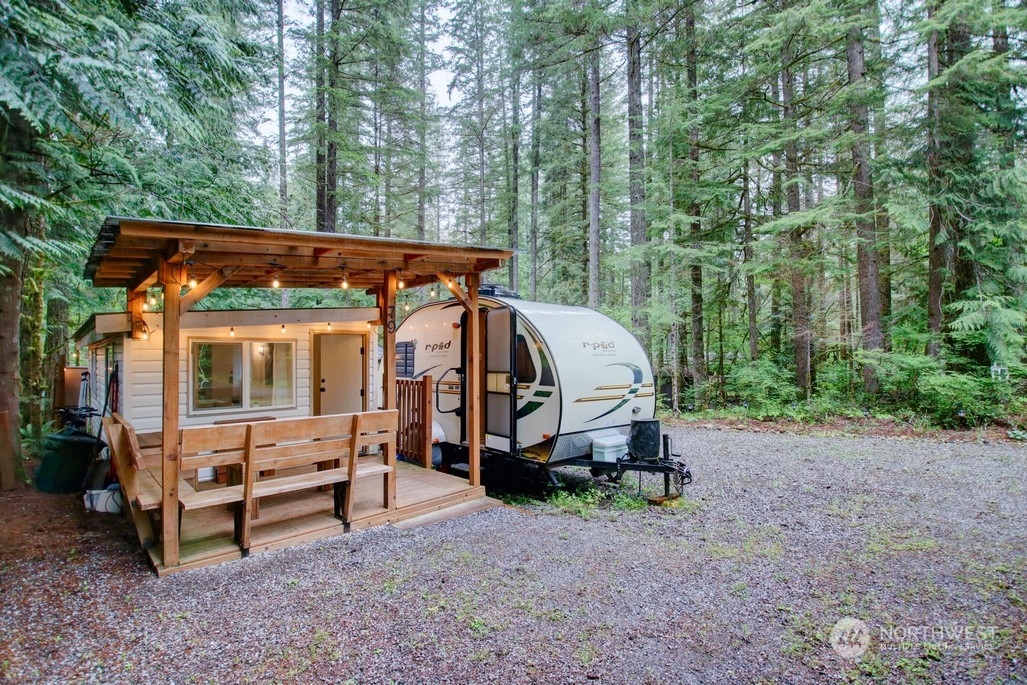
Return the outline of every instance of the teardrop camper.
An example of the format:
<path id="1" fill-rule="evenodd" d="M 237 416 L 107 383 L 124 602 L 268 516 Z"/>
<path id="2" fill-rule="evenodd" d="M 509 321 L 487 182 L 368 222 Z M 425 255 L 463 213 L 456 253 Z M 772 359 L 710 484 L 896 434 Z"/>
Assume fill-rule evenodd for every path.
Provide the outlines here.
<path id="1" fill-rule="evenodd" d="M 489 452 L 529 460 L 548 467 L 592 454 L 594 440 L 627 435 L 632 419 L 653 419 L 656 403 L 651 366 L 637 340 L 619 324 L 604 315 L 586 308 L 532 302 L 508 296 L 489 295 L 483 286 L 480 299 L 483 362 L 484 430 L 483 447 Z M 451 455 L 458 452 L 468 436 L 465 416 L 466 316 L 464 307 L 452 300 L 424 305 L 411 313 L 397 330 L 397 376 L 416 379 L 431 375 L 437 438 Z"/>

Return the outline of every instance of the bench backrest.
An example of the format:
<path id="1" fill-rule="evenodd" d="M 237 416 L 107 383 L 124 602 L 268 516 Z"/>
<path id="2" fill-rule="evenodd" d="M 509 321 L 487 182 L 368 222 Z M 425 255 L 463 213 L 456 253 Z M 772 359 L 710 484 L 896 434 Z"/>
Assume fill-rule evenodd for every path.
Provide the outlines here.
<path id="1" fill-rule="evenodd" d="M 287 419 L 266 423 L 256 423 L 249 426 L 248 463 L 253 472 L 303 466 L 325 461 L 348 458 L 352 441 L 354 414 L 335 415 Z"/>
<path id="2" fill-rule="evenodd" d="M 184 472 L 200 468 L 218 467 L 244 463 L 246 459 L 248 424 L 231 424 L 227 425 L 189 427 L 181 429 L 181 442 L 180 469 Z"/>

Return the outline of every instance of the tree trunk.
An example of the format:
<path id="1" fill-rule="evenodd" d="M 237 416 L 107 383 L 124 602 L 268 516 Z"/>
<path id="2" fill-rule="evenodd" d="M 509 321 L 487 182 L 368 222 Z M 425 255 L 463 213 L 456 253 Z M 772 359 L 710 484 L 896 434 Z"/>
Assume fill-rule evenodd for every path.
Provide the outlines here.
<path id="1" fill-rule="evenodd" d="M 19 332 L 21 316 L 22 277 L 24 256 L 0 250 L 0 413 L 7 412 L 10 428 L 10 443 L 14 449 L 13 454 L 0 453 L 0 459 L 13 460 L 13 469 L 20 479 L 24 480 L 24 469 L 20 454 L 20 418 L 19 401 L 21 389 Z M 0 167 L 4 172 L 3 182 L 14 188 L 25 188 L 28 179 L 23 162 L 36 156 L 35 141 L 36 135 L 28 121 L 18 112 L 3 108 L 0 118 Z M 14 235 L 24 237 L 29 234 L 29 213 L 21 207 L 11 207 L 5 203 L 0 203 L 0 227 Z"/>
<path id="2" fill-rule="evenodd" d="M 418 239 L 424 241 L 426 237 L 427 175 L 427 160 L 428 156 L 427 145 L 428 95 L 427 79 L 428 75 L 427 64 L 427 0 L 419 0 L 418 7 L 418 33 L 417 60 L 419 99 L 419 118 L 417 124 L 418 145 L 417 156 L 418 171 L 417 190 L 417 233 Z"/>
<path id="3" fill-rule="evenodd" d="M 541 71 L 537 67 L 533 72 L 534 82 L 532 100 L 531 178 L 530 256 L 531 264 L 529 276 L 529 288 L 531 300 L 537 300 L 538 290 L 537 290 L 539 222 L 539 196 L 541 167 L 540 122 L 540 112 L 542 96 L 542 90 Z"/>
<path id="4" fill-rule="evenodd" d="M 511 73 L 511 116 L 510 139 L 510 203 L 508 223 L 509 245 L 514 252 L 509 261 L 509 284 L 512 291 L 518 292 L 520 288 L 519 275 L 519 212 L 520 188 L 519 184 L 520 168 L 521 126 L 520 118 L 521 102 L 521 79 L 522 49 L 517 35 L 512 36 Z M 520 0 L 513 0 L 511 7 L 511 25 L 518 31 L 522 21 Z"/>
<path id="5" fill-rule="evenodd" d="M 486 127 L 485 100 L 486 96 L 484 66 L 485 53 L 483 31 L 480 26 L 479 20 L 474 49 L 475 53 L 475 87 L 478 145 L 477 149 L 478 165 L 478 192 L 477 203 L 479 227 L 478 243 L 483 246 L 488 244 L 487 228 L 486 187 Z"/>
<path id="6" fill-rule="evenodd" d="M 645 309 L 649 294 L 648 267 L 643 248 L 648 242 L 646 217 L 644 208 L 645 200 L 645 152 L 643 140 L 641 38 L 639 34 L 636 1 L 628 2 L 628 24 L 626 30 L 627 56 L 627 82 L 630 240 L 632 248 L 631 271 L 631 318 L 633 331 L 644 349 L 648 348 L 649 335 Z"/>
<path id="7" fill-rule="evenodd" d="M 775 357 L 779 357 L 782 353 L 783 318 L 781 311 L 781 300 L 782 278 L 776 270 L 772 277 L 771 294 L 771 318 L 770 345 Z M 783 209 L 782 200 L 784 191 L 782 170 L 783 166 L 781 150 L 775 150 L 772 154 L 771 195 L 771 208 L 772 216 L 775 220 L 781 217 Z M 776 76 L 771 82 L 771 98 L 775 103 L 780 101 L 780 89 L 779 80 Z M 780 257 L 780 243 L 775 245 L 775 256 Z"/>
<path id="8" fill-rule="evenodd" d="M 314 59 L 315 79 L 315 227 L 318 232 L 327 232 L 326 215 L 327 191 L 325 180 L 326 157 L 327 92 L 325 88 L 326 83 L 327 59 L 325 53 L 325 13 L 324 0 L 316 0 L 315 11 L 316 15 Z"/>
<path id="9" fill-rule="evenodd" d="M 691 304 L 690 315 L 692 338 L 692 368 L 696 406 L 702 406 L 705 402 L 702 391 L 708 375 L 704 331 L 704 301 L 702 265 L 696 261 L 690 265 Z M 701 221 L 699 217 L 702 209 L 697 197 L 700 178 L 699 163 L 700 157 L 698 124 L 694 120 L 689 133 L 689 156 L 691 188 L 694 199 L 689 209 L 693 218 L 689 235 L 692 248 L 697 251 L 702 247 Z M 686 46 L 686 67 L 689 97 L 689 112 L 693 119 L 697 116 L 698 104 L 697 55 L 694 2 L 687 6 L 685 17 Z"/>
<path id="10" fill-rule="evenodd" d="M 25 400 L 22 421 L 29 426 L 32 436 L 37 439 L 42 438 L 43 407 L 46 391 L 46 377 L 44 371 L 44 350 L 46 325 L 45 312 L 45 274 L 43 254 L 34 252 L 24 262 L 22 278 L 22 308 L 20 340 L 22 391 Z M 45 236 L 45 224 L 42 216 L 34 215 L 28 221 L 29 236 L 37 240 L 43 240 Z"/>
<path id="11" fill-rule="evenodd" d="M 65 404 L 63 393 L 63 370 L 67 363 L 67 352 L 69 337 L 69 308 L 67 299 L 60 297 L 54 297 L 47 302 L 45 355 L 44 360 L 44 376 L 51 400 L 49 404 L 49 414 L 44 420 L 56 419 L 55 408 Z"/>
<path id="12" fill-rule="evenodd" d="M 940 74 L 939 36 L 936 30 L 929 34 L 927 43 L 928 78 L 933 84 L 928 89 L 927 120 L 928 149 L 927 154 L 928 188 L 930 201 L 929 208 L 928 280 L 927 310 L 928 316 L 926 354 L 933 357 L 940 357 L 943 325 L 943 293 L 947 243 L 944 239 L 943 209 L 940 196 L 942 192 L 940 100 L 939 85 L 934 82 Z M 933 20 L 935 4 L 928 1 L 928 21 Z"/>
<path id="13" fill-rule="evenodd" d="M 343 29 L 341 17 L 341 0 L 330 0 L 329 54 L 327 111 L 328 143 L 326 152 L 325 193 L 325 232 L 337 233 L 338 150 L 338 122 L 341 104 L 336 94 L 339 83 L 341 60 L 339 53 L 340 34 Z"/>
<path id="14" fill-rule="evenodd" d="M 851 151 L 853 170 L 855 225 L 857 248 L 857 274 L 860 303 L 860 317 L 862 349 L 866 351 L 879 351 L 883 344 L 881 321 L 877 236 L 872 175 L 871 177 L 868 139 L 869 119 L 865 88 L 865 65 L 862 28 L 854 26 L 847 33 L 847 67 L 849 88 L 854 91 L 850 114 L 850 126 L 853 136 Z M 872 395 L 878 391 L 878 381 L 873 364 L 863 364 L 862 371 L 865 393 Z"/>
<path id="15" fill-rule="evenodd" d="M 748 320 L 748 334 L 749 354 L 751 361 L 757 361 L 759 357 L 757 314 L 757 299 L 755 277 L 751 270 L 754 259 L 753 248 L 752 215 L 752 209 L 749 172 L 749 162 L 747 159 L 743 164 L 742 183 L 743 221 L 743 259 L 746 266 L 746 297 Z"/>
<path id="16" fill-rule="evenodd" d="M 600 67 L 601 48 L 597 38 L 593 43 L 588 56 L 589 100 L 589 125 L 588 148 L 589 152 L 588 249 L 588 307 L 598 309 L 600 302 L 600 245 L 601 241 L 600 218 L 601 151 L 600 84 L 601 80 Z"/>
<path id="17" fill-rule="evenodd" d="M 810 317 L 807 299 L 807 285 L 804 267 L 806 249 L 804 245 L 805 227 L 797 225 L 789 233 L 790 276 L 792 291 L 794 361 L 796 369 L 796 384 L 802 398 L 809 398 L 811 390 Z M 781 58 L 782 67 L 781 76 L 782 114 L 788 134 L 796 134 L 798 127 L 794 104 L 793 59 L 794 53 L 792 43 L 794 37 L 789 37 L 783 44 Z M 785 163 L 787 210 L 790 215 L 797 215 L 801 209 L 798 151 L 795 135 L 789 135 L 785 148 Z"/>
<path id="18" fill-rule="evenodd" d="M 279 212 L 279 227 L 285 230 L 288 226 L 288 204 L 286 127 L 285 108 L 286 101 L 285 90 L 285 61 L 284 38 L 285 25 L 284 12 L 284 0 L 277 0 L 277 38 L 278 104 L 279 192 L 280 207 Z"/>

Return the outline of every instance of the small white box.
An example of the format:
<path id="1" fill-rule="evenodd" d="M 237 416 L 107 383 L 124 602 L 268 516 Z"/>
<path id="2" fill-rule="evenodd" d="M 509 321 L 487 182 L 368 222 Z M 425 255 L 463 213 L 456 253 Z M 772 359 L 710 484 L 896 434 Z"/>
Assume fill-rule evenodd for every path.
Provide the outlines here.
<path id="1" fill-rule="evenodd" d="M 615 463 L 620 458 L 626 455 L 627 451 L 626 437 L 621 435 L 613 435 L 594 439 L 592 443 L 592 460 L 598 461 Z"/>

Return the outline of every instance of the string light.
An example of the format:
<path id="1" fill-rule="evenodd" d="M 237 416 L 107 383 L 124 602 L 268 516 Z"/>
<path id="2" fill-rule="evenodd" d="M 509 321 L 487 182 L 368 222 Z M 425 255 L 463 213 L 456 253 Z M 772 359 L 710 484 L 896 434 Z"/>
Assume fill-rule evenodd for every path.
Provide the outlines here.
<path id="1" fill-rule="evenodd" d="M 149 298 L 148 302 L 150 306 L 156 306 L 157 302 L 157 301 L 156 297 L 151 294 Z"/>
<path id="2" fill-rule="evenodd" d="M 230 337 L 235 337 L 235 331 L 234 326 L 232 327 L 230 327 L 230 329 L 229 333 Z"/>
<path id="3" fill-rule="evenodd" d="M 276 274 L 273 279 L 272 283 L 272 287 L 275 288 L 280 288 L 280 283 L 279 279 Z"/>
<path id="4" fill-rule="evenodd" d="M 401 290 L 405 288 L 405 283 L 403 280 L 399 280 L 398 283 L 398 289 L 400 289 Z"/>
<path id="5" fill-rule="evenodd" d="M 281 333 L 286 333 L 286 325 L 283 323 L 281 326 Z"/>
<path id="6" fill-rule="evenodd" d="M 329 331 L 329 333 L 332 329 L 332 325 L 331 322 L 328 322 L 327 325 L 327 331 Z"/>
<path id="7" fill-rule="evenodd" d="M 193 272 L 191 264 L 189 268 L 188 285 L 190 289 L 195 289 L 197 286 L 197 280 L 194 272 Z"/>
<path id="8" fill-rule="evenodd" d="M 349 288 L 348 279 L 346 275 L 343 275 L 343 278 L 341 284 L 342 289 L 347 289 Z"/>
<path id="9" fill-rule="evenodd" d="M 405 303 L 404 304 L 404 311 L 409 311 L 410 307 L 409 302 Z"/>
<path id="10" fill-rule="evenodd" d="M 436 292 L 434 288 L 431 288 L 429 291 L 429 297 L 431 298 L 435 298 L 436 296 Z"/>
<path id="11" fill-rule="evenodd" d="M 149 303 L 144 301 L 142 306 L 142 310 L 144 311 L 148 311 L 149 309 Z"/>

